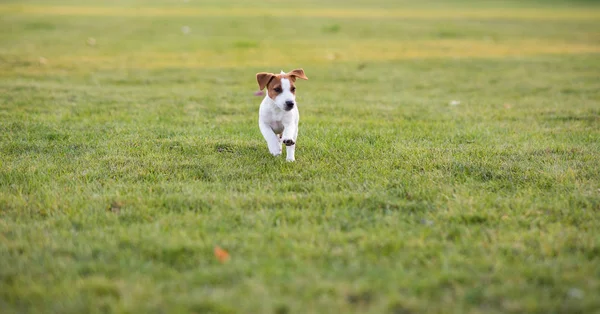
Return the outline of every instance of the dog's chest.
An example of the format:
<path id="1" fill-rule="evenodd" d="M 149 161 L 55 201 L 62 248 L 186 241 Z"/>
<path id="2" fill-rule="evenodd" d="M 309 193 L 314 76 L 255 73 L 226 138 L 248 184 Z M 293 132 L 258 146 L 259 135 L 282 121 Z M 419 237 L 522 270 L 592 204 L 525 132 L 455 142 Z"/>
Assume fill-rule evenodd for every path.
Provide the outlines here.
<path id="1" fill-rule="evenodd" d="M 279 134 L 283 132 L 284 128 L 283 124 L 280 122 L 274 121 L 269 124 L 269 125 L 274 132 L 274 133 Z"/>
<path id="2" fill-rule="evenodd" d="M 277 134 L 281 134 L 284 130 L 286 125 L 289 125 L 295 121 L 297 121 L 298 112 L 296 108 L 290 111 L 285 111 L 281 110 L 274 105 L 267 102 L 266 97 L 261 105 L 259 113 L 259 122 L 267 125 Z"/>
<path id="3" fill-rule="evenodd" d="M 267 114 L 266 121 L 273 131 L 278 134 L 284 131 L 284 127 L 283 121 L 285 117 L 283 113 L 271 111 Z"/>

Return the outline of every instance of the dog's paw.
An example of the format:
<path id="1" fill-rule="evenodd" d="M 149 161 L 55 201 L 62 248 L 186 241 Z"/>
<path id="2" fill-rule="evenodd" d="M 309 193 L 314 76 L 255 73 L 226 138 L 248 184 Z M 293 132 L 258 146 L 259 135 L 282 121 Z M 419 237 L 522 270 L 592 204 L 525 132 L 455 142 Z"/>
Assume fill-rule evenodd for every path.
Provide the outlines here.
<path id="1" fill-rule="evenodd" d="M 286 146 L 290 146 L 295 145 L 295 144 L 294 140 L 290 139 L 284 139 L 283 142 Z"/>
<path id="2" fill-rule="evenodd" d="M 295 162 L 295 159 L 293 158 L 286 158 L 286 161 L 289 162 Z"/>
<path id="3" fill-rule="evenodd" d="M 268 147 L 270 154 L 274 156 L 278 156 L 282 154 L 282 149 L 281 144 L 276 144 L 274 145 L 268 145 Z"/>

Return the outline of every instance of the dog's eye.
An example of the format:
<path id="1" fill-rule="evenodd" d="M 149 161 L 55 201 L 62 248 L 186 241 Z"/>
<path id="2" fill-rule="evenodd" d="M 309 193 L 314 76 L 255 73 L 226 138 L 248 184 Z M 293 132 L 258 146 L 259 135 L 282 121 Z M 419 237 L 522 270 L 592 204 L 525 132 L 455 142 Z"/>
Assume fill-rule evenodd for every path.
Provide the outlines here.
<path id="1" fill-rule="evenodd" d="M 295 92 L 296 90 L 295 86 L 294 88 L 293 86 L 291 89 L 291 92 Z"/>
<path id="2" fill-rule="evenodd" d="M 283 90 L 279 87 L 275 88 L 274 87 L 274 91 L 278 93 L 281 93 L 282 91 Z"/>

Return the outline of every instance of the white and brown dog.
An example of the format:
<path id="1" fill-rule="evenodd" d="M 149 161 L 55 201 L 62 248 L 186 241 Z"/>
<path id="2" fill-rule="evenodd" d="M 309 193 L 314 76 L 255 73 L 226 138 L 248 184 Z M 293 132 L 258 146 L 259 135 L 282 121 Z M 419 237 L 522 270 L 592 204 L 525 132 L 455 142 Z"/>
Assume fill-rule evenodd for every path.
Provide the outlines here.
<path id="1" fill-rule="evenodd" d="M 295 160 L 295 147 L 298 131 L 299 113 L 295 99 L 296 88 L 294 84 L 297 78 L 308 80 L 302 69 L 296 69 L 288 73 L 281 72 L 279 75 L 263 72 L 255 74 L 261 91 L 266 87 L 267 93 L 260 106 L 259 113 L 259 128 L 267 143 L 270 153 L 275 156 L 281 155 L 282 151 L 282 143 L 286 145 L 286 160 L 291 162 Z"/>

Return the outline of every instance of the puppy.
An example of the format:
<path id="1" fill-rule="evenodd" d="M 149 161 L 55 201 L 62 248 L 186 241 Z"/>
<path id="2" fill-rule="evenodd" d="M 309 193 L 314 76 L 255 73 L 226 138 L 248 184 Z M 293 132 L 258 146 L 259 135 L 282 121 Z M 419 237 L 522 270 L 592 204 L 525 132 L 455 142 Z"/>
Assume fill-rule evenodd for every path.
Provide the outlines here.
<path id="1" fill-rule="evenodd" d="M 296 69 L 288 73 L 282 72 L 278 75 L 271 73 L 262 72 L 255 74 L 261 91 L 266 87 L 267 93 L 260 106 L 259 113 L 259 127 L 261 132 L 267 143 L 270 153 L 275 156 L 281 155 L 282 151 L 282 143 L 286 145 L 286 160 L 290 162 L 295 161 L 295 146 L 298 132 L 299 113 L 295 99 L 296 90 L 295 83 L 297 78 L 308 80 L 302 69 Z"/>

